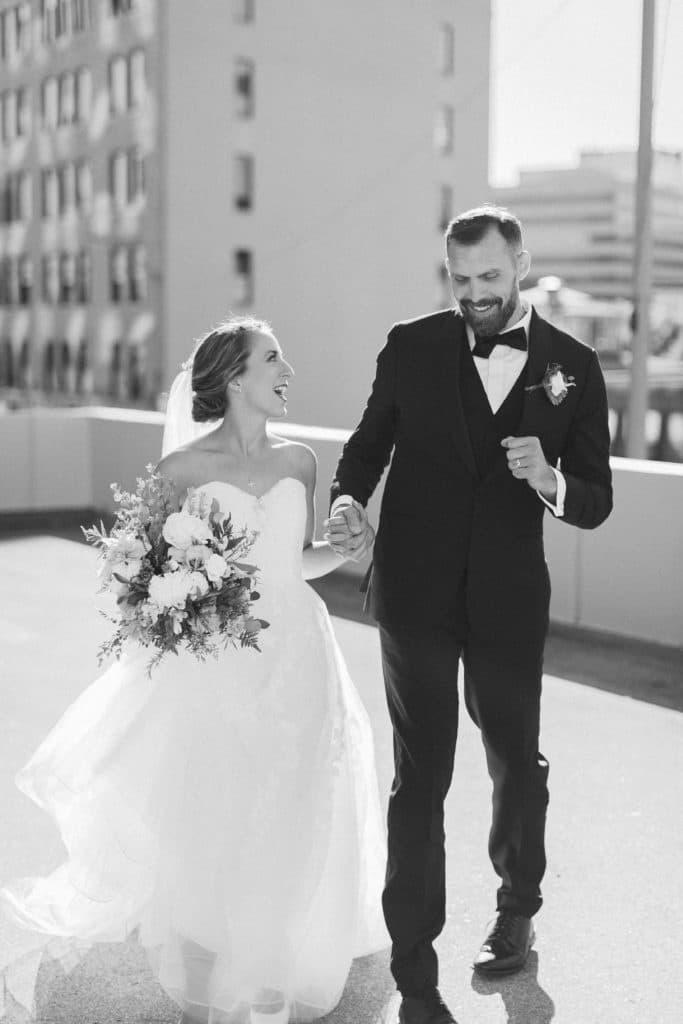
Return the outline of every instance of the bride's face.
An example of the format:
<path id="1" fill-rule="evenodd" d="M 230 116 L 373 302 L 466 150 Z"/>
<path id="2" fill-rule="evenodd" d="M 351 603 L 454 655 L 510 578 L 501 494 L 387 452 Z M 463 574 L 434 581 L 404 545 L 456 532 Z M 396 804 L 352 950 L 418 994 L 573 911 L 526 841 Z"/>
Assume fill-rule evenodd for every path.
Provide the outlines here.
<path id="1" fill-rule="evenodd" d="M 289 380 L 294 374 L 292 367 L 285 359 L 277 339 L 269 333 L 257 332 L 251 336 L 251 351 L 244 371 L 239 378 L 241 400 L 248 406 L 270 417 L 286 416 L 287 390 Z"/>

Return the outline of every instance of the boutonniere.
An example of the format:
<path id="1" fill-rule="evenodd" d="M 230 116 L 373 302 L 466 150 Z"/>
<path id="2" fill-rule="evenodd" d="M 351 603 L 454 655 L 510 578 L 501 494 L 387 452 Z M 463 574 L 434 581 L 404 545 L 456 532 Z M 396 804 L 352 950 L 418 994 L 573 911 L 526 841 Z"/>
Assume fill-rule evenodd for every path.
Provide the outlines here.
<path id="1" fill-rule="evenodd" d="M 559 405 L 566 397 L 568 393 L 568 389 L 575 386 L 574 377 L 565 374 L 561 364 L 548 364 L 547 368 L 542 380 L 537 384 L 525 388 L 525 390 L 530 392 L 538 389 L 543 388 L 550 402 L 555 406 Z"/>

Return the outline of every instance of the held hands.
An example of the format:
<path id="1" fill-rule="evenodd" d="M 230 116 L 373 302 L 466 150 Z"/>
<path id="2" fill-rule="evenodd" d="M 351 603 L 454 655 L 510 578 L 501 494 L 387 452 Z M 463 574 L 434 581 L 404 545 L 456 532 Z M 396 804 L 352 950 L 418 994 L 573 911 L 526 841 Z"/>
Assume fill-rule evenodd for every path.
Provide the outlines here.
<path id="1" fill-rule="evenodd" d="M 333 550 L 342 557 L 355 561 L 361 561 L 371 547 L 374 540 L 375 533 L 368 521 L 366 511 L 358 502 L 354 501 L 351 505 L 346 505 L 337 510 L 335 515 L 324 521 L 327 531 L 323 536 Z"/>
<path id="2" fill-rule="evenodd" d="M 538 437 L 520 437 L 508 436 L 501 441 L 501 445 L 505 448 L 509 469 L 515 478 L 526 480 L 530 487 L 539 492 L 550 501 L 555 501 L 557 494 L 557 480 L 552 469 L 546 460 Z"/>

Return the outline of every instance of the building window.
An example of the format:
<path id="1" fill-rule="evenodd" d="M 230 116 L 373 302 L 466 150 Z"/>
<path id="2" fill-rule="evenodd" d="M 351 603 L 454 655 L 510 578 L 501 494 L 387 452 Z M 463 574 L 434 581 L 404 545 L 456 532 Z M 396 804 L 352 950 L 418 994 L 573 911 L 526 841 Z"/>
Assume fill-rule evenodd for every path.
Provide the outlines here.
<path id="1" fill-rule="evenodd" d="M 139 350 L 137 345 L 130 345 L 128 349 L 128 359 L 126 389 L 127 397 L 134 401 L 138 401 L 144 397 L 144 378 L 141 358 Z"/>
<path id="2" fill-rule="evenodd" d="M 72 124 L 75 120 L 76 109 L 75 78 L 73 72 L 65 72 L 59 77 L 58 125 L 65 125 Z"/>
<path id="3" fill-rule="evenodd" d="M 70 26 L 70 0 L 57 0 L 56 18 L 55 25 L 55 37 L 60 38 L 69 34 Z"/>
<path id="4" fill-rule="evenodd" d="M 129 293 L 131 301 L 144 301 L 147 297 L 147 273 L 146 250 L 143 245 L 138 244 L 131 247 L 129 251 Z"/>
<path id="5" fill-rule="evenodd" d="M 117 56 L 110 61 L 109 68 L 109 78 L 110 110 L 113 115 L 125 112 L 127 105 L 127 62 L 123 56 Z"/>
<path id="6" fill-rule="evenodd" d="M 234 256 L 235 283 L 234 298 L 235 302 L 240 305 L 252 304 L 254 296 L 253 265 L 253 253 L 249 250 L 241 249 L 235 251 Z"/>
<path id="7" fill-rule="evenodd" d="M 49 45 L 55 40 L 55 30 L 56 16 L 57 0 L 41 0 L 41 39 L 44 45 Z"/>
<path id="8" fill-rule="evenodd" d="M 22 222 L 26 222 L 30 221 L 33 215 L 33 181 L 31 171 L 25 171 L 19 175 L 19 186 L 18 190 L 19 208 L 19 218 Z"/>
<path id="9" fill-rule="evenodd" d="M 454 73 L 455 55 L 455 34 L 453 25 L 446 23 L 441 23 L 439 33 L 439 65 L 440 73 L 445 76 L 449 76 Z"/>
<path id="10" fill-rule="evenodd" d="M 72 22 L 72 29 L 74 33 L 85 31 L 88 26 L 89 20 L 89 8 L 90 0 L 72 0 L 71 4 Z"/>
<path id="11" fill-rule="evenodd" d="M 87 394 L 92 392 L 93 387 L 92 374 L 90 366 L 90 361 L 89 346 L 86 339 L 82 339 L 78 347 L 75 362 L 75 389 L 78 394 Z"/>
<path id="12" fill-rule="evenodd" d="M 68 304 L 74 301 L 76 297 L 76 261 L 73 253 L 62 253 L 59 259 L 59 300 L 61 304 Z"/>
<path id="13" fill-rule="evenodd" d="M 7 296 L 9 305 L 17 305 L 19 302 L 19 260 L 16 258 L 8 258 L 8 275 Z"/>
<path id="14" fill-rule="evenodd" d="M 14 355 L 10 339 L 2 339 L 0 342 L 0 387 L 13 387 L 15 383 Z"/>
<path id="15" fill-rule="evenodd" d="M 76 79 L 75 114 L 75 120 L 81 123 L 87 123 L 90 116 L 92 96 L 92 76 L 89 68 L 84 67 L 77 70 Z"/>
<path id="16" fill-rule="evenodd" d="M 2 58 L 9 63 L 13 63 L 16 57 L 17 51 L 17 43 L 16 32 L 17 26 L 14 8 L 7 8 L 2 13 L 2 20 L 1 24 L 2 32 Z"/>
<path id="17" fill-rule="evenodd" d="M 141 107 L 144 103 L 146 95 L 146 56 L 145 51 L 140 48 L 131 52 L 128 62 L 128 106 L 132 109 Z"/>
<path id="18" fill-rule="evenodd" d="M 93 187 L 92 174 L 92 170 L 89 162 L 85 160 L 76 163 L 76 204 L 79 210 L 85 213 L 90 212 L 92 205 Z"/>
<path id="19" fill-rule="evenodd" d="M 25 338 L 20 348 L 18 361 L 17 380 L 17 386 L 24 389 L 28 389 L 32 387 L 33 381 L 32 366 L 31 347 L 29 339 Z"/>
<path id="20" fill-rule="evenodd" d="M 232 0 L 233 4 L 233 13 L 234 21 L 241 24 L 253 22 L 255 17 L 255 0 Z"/>
<path id="21" fill-rule="evenodd" d="M 23 306 L 28 306 L 32 303 L 33 287 L 33 262 L 30 256 L 26 255 L 20 257 L 18 264 L 18 293 L 19 304 Z"/>
<path id="22" fill-rule="evenodd" d="M 454 132 L 454 113 L 453 108 L 449 105 L 442 105 L 437 112 L 435 131 L 435 146 L 438 152 L 443 155 L 451 154 L 453 150 Z"/>
<path id="23" fill-rule="evenodd" d="M 27 137 L 30 133 L 31 112 L 30 101 L 30 96 L 27 88 L 22 88 L 17 91 L 16 98 L 16 129 L 18 137 Z"/>
<path id="24" fill-rule="evenodd" d="M 128 254 L 125 246 L 119 245 L 112 249 L 110 255 L 110 298 L 113 303 L 118 303 L 126 301 L 127 297 L 128 269 Z"/>
<path id="25" fill-rule="evenodd" d="M 2 95 L 2 136 L 3 142 L 10 142 L 16 138 L 17 130 L 17 96 L 15 91 L 9 90 Z"/>
<path id="26" fill-rule="evenodd" d="M 41 178 L 42 208 L 42 213 L 43 219 L 53 220 L 58 216 L 59 210 L 59 184 L 57 172 L 56 168 L 47 168 L 42 171 Z"/>
<path id="27" fill-rule="evenodd" d="M 59 301 L 59 256 L 55 253 L 51 253 L 43 256 L 43 298 L 48 303 L 54 305 Z"/>
<path id="28" fill-rule="evenodd" d="M 86 304 L 90 301 L 91 289 L 91 272 L 90 255 L 87 250 L 81 250 L 77 257 L 76 270 L 76 301 L 81 304 Z"/>
<path id="29" fill-rule="evenodd" d="M 238 58 L 236 62 L 234 84 L 236 107 L 236 115 L 241 118 L 248 118 L 254 115 L 254 62 L 245 58 Z"/>
<path id="30" fill-rule="evenodd" d="M 127 198 L 129 202 L 133 203 L 142 198 L 145 194 L 145 159 L 141 151 L 137 148 L 133 148 L 128 151 L 127 162 L 128 162 L 127 173 Z"/>
<path id="31" fill-rule="evenodd" d="M 62 216 L 74 210 L 76 205 L 76 173 L 75 164 L 68 162 L 58 168 L 59 213 Z"/>
<path id="32" fill-rule="evenodd" d="M 123 397 L 124 393 L 123 371 L 122 344 L 119 340 L 112 345 L 109 363 L 108 374 L 108 393 L 111 397 L 118 398 Z"/>
<path id="33" fill-rule="evenodd" d="M 235 156 L 234 167 L 234 202 L 236 209 L 247 210 L 252 208 L 254 187 L 254 163 L 253 156 L 246 154 L 239 154 Z"/>
<path id="34" fill-rule="evenodd" d="M 113 203 L 117 208 L 121 209 L 126 205 L 128 193 L 128 184 L 127 180 L 128 172 L 128 161 L 126 151 L 120 150 L 113 153 L 110 158 L 109 166 L 110 188 L 110 193 Z"/>
<path id="35" fill-rule="evenodd" d="M 59 99 L 58 92 L 58 83 L 56 77 L 49 77 L 43 81 L 41 92 L 42 118 L 43 128 L 52 129 L 56 127 L 58 122 Z"/>
<path id="36" fill-rule="evenodd" d="M 440 185 L 439 200 L 439 216 L 438 223 L 440 230 L 445 231 L 453 215 L 453 187 L 447 184 Z"/>
<path id="37" fill-rule="evenodd" d="M 24 55 L 28 54 L 31 49 L 32 37 L 32 16 L 30 0 L 25 0 L 16 8 L 16 44 L 18 53 Z"/>

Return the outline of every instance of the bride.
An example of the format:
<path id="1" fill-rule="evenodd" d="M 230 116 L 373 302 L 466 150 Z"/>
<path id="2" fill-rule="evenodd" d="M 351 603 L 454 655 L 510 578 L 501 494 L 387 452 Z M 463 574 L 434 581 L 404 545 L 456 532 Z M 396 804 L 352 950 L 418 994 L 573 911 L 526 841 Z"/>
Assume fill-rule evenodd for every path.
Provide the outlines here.
<path id="1" fill-rule="evenodd" d="M 165 657 L 150 679 L 145 672 L 150 652 L 133 646 L 73 703 L 17 777 L 18 787 L 55 817 L 68 853 L 67 861 L 47 878 L 22 879 L 6 885 L 1 894 L 5 910 L 23 926 L 77 945 L 81 954 L 93 942 L 123 941 L 135 931 L 165 991 L 182 1007 L 182 1024 L 249 1021 L 265 1024 L 312 1020 L 330 1012 L 341 996 L 352 959 L 388 945 L 380 906 L 385 854 L 370 724 L 337 646 L 324 604 L 303 580 L 333 571 L 343 559 L 324 541 L 314 541 L 316 459 L 311 449 L 268 432 L 267 420 L 284 415 L 292 370 L 267 323 L 235 317 L 205 335 L 171 390 L 160 471 L 173 485 L 179 509 L 191 487 L 206 492 L 242 526 L 258 533 L 249 558 L 259 569 L 258 615 L 271 624 L 259 637 L 261 651 L 229 649 L 217 659 L 201 663 L 188 653 Z M 10 966 L 3 980 L 12 992 Z"/>

